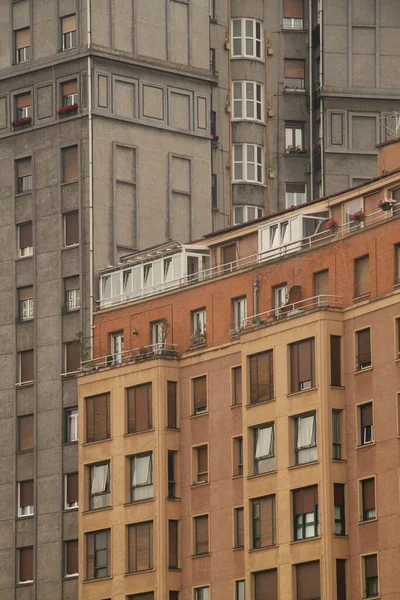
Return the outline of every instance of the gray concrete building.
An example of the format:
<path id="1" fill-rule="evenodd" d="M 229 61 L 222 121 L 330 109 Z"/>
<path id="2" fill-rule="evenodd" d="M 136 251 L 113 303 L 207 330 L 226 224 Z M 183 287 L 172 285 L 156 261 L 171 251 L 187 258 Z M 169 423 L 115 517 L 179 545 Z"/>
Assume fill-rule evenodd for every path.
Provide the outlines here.
<path id="1" fill-rule="evenodd" d="M 400 6 L 397 0 L 155 0 L 0 0 L 0 351 L 2 356 L 0 384 L 0 425 L 2 436 L 0 455 L 0 600 L 71 600 L 77 598 L 77 397 L 74 376 L 80 360 L 90 357 L 91 323 L 97 300 L 97 272 L 129 253 L 173 239 L 185 243 L 207 232 L 348 187 L 375 176 L 375 145 L 396 132 L 394 112 L 399 109 Z"/>

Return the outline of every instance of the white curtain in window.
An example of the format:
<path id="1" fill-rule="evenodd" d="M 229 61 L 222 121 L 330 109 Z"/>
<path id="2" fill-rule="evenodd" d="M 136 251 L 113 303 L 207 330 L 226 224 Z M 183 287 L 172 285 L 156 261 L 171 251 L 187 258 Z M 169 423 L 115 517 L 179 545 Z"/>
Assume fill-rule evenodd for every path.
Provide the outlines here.
<path id="1" fill-rule="evenodd" d="M 310 416 L 304 417 L 298 419 L 297 444 L 297 449 L 306 448 L 313 446 L 315 446 L 315 414 Z"/>
<path id="2" fill-rule="evenodd" d="M 257 429 L 257 436 L 255 456 L 257 458 L 273 456 L 274 443 L 273 434 L 273 426 Z"/>
<path id="3" fill-rule="evenodd" d="M 134 487 L 137 486 L 151 484 L 151 457 L 149 454 L 148 456 L 138 457 L 135 460 L 133 466 L 133 471 L 132 484 Z"/>
<path id="4" fill-rule="evenodd" d="M 109 467 L 108 463 L 104 465 L 101 465 L 92 467 L 92 474 L 91 495 L 104 493 L 106 492 L 108 476 Z"/>

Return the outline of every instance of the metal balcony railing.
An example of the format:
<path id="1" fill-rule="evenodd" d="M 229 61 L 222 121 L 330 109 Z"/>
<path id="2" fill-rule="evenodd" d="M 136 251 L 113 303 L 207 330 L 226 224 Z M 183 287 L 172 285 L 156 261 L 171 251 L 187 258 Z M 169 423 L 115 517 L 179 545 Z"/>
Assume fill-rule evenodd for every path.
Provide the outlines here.
<path id="1" fill-rule="evenodd" d="M 286 319 L 296 317 L 317 309 L 325 308 L 333 308 L 337 309 L 342 307 L 342 297 L 335 295 L 319 295 L 298 301 L 294 303 L 288 304 L 253 315 L 246 319 L 246 325 L 241 331 L 247 331 L 252 327 L 262 325 L 270 325 Z"/>
<path id="2" fill-rule="evenodd" d="M 126 350 L 121 352 L 87 360 L 81 362 L 81 371 L 93 371 L 101 368 L 126 365 L 126 364 L 134 362 L 138 363 L 143 362 L 149 359 L 158 358 L 174 358 L 179 356 L 178 345 L 160 342 L 155 344 L 143 346 L 143 347 Z"/>

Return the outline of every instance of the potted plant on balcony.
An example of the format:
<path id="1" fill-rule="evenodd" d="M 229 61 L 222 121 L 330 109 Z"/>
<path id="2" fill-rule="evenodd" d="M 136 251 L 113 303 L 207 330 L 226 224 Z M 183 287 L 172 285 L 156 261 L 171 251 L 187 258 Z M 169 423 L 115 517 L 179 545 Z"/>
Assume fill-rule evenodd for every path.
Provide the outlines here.
<path id="1" fill-rule="evenodd" d="M 14 128 L 15 129 L 30 125 L 31 125 L 32 121 L 32 117 L 28 116 L 29 117 L 24 117 L 18 118 L 12 121 L 11 124 Z"/>
<path id="2" fill-rule="evenodd" d="M 202 333 L 200 330 L 196 330 L 192 335 L 190 338 L 190 345 L 191 347 L 195 346 L 199 346 L 205 344 L 206 342 L 206 332 Z"/>
<path id="3" fill-rule="evenodd" d="M 338 221 L 334 218 L 333 217 L 326 221 L 326 222 L 324 226 L 324 229 L 333 233 L 336 233 L 339 229 L 339 225 Z"/>
<path id="4" fill-rule="evenodd" d="M 361 210 L 354 213 L 350 216 L 352 222 L 357 224 L 361 226 L 363 226 L 365 219 L 365 213 L 362 211 L 364 210 Z"/>
<path id="5" fill-rule="evenodd" d="M 60 118 L 74 114 L 77 114 L 78 104 L 74 104 L 66 106 L 63 106 L 57 109 L 57 114 Z"/>
<path id="6" fill-rule="evenodd" d="M 384 199 L 379 201 L 377 206 L 383 211 L 388 211 L 392 209 L 396 203 L 397 202 L 393 199 Z"/>

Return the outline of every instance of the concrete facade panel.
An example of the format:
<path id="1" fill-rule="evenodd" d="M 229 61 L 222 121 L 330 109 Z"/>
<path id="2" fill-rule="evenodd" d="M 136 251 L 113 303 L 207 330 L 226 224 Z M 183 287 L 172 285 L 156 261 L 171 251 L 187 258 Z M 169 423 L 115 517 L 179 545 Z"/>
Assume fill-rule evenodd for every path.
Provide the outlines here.
<path id="1" fill-rule="evenodd" d="M 19 481 L 34 479 L 34 475 L 35 471 L 34 468 L 34 452 L 25 452 L 23 453 L 19 453 L 16 458 L 16 479 Z"/>

